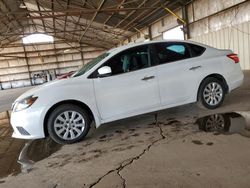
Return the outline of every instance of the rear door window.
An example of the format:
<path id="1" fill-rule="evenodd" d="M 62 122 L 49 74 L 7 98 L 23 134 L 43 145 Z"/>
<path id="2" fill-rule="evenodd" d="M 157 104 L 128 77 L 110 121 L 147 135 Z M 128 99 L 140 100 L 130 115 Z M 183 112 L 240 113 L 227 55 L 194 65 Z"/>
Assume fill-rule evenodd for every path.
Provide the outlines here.
<path id="1" fill-rule="evenodd" d="M 182 43 L 156 43 L 155 45 L 154 43 L 156 56 L 158 58 L 159 64 L 161 64 L 173 62 L 185 59 L 192 57 L 191 56 L 190 52 L 186 44 Z"/>

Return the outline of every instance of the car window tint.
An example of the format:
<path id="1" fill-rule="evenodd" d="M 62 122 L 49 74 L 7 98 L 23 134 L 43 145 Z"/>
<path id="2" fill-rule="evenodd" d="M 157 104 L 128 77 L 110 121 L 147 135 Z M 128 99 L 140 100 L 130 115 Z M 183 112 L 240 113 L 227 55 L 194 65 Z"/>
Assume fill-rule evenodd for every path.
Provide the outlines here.
<path id="1" fill-rule="evenodd" d="M 189 49 L 185 46 L 187 45 L 180 43 L 157 43 L 156 45 L 155 43 L 156 55 L 159 61 L 159 64 L 162 64 L 177 61 L 192 57 L 190 55 Z"/>
<path id="2" fill-rule="evenodd" d="M 112 73 L 112 75 L 115 75 L 127 72 L 129 72 L 145 68 L 150 66 L 149 57 L 148 47 L 147 46 L 143 46 L 141 47 L 137 47 L 127 50 L 116 55 L 112 58 L 106 63 L 102 66 L 107 66 L 111 67 Z"/>
<path id="3" fill-rule="evenodd" d="M 189 47 L 192 55 L 192 57 L 196 57 L 202 55 L 204 53 L 205 49 L 204 47 L 198 45 L 192 44 L 188 44 Z"/>

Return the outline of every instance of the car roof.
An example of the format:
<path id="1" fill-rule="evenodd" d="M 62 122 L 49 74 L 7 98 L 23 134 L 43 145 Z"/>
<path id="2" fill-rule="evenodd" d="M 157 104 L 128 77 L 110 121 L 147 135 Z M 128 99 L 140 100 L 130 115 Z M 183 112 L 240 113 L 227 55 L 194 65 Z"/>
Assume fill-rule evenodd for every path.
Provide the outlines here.
<path id="1" fill-rule="evenodd" d="M 200 43 L 189 40 L 154 40 L 156 41 L 151 41 L 136 43 L 130 43 L 126 45 L 120 46 L 109 50 L 108 53 L 117 53 L 130 48 L 143 45 L 150 44 L 165 42 L 176 42 L 189 43 L 194 44 L 205 47 L 206 48 L 211 48 L 211 47 Z"/>

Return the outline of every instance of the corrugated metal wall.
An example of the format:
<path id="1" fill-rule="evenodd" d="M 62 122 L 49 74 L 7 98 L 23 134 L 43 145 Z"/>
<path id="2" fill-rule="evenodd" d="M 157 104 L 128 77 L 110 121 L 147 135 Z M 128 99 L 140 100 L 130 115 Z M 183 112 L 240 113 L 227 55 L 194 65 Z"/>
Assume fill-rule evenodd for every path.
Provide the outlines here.
<path id="1" fill-rule="evenodd" d="M 246 22 L 241 24 L 230 27 L 225 28 L 220 30 L 211 32 L 192 38 L 191 40 L 205 44 L 221 49 L 230 49 L 234 51 L 235 53 L 239 54 L 240 59 L 240 63 L 243 70 L 250 70 L 250 22 Z"/>

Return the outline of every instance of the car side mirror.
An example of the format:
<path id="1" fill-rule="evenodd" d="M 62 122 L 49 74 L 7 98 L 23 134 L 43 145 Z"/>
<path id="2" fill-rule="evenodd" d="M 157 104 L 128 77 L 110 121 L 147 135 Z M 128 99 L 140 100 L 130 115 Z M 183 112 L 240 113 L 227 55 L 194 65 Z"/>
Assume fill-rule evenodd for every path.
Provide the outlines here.
<path id="1" fill-rule="evenodd" d="M 104 66 L 98 69 L 98 76 L 101 77 L 110 76 L 112 73 L 111 67 L 107 66 Z"/>

